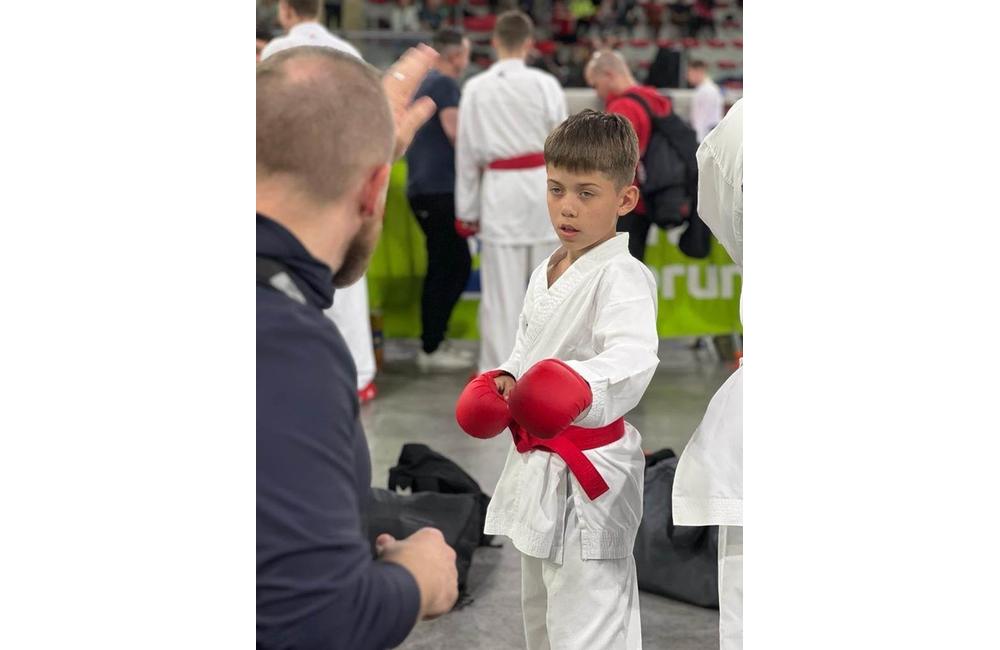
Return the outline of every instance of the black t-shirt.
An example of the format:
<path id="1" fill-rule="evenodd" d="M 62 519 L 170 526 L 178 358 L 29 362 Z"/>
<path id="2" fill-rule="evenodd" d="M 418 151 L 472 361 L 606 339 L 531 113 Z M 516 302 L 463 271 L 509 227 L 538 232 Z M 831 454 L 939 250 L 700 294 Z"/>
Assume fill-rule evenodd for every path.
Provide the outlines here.
<path id="1" fill-rule="evenodd" d="M 429 194 L 455 193 L 455 150 L 443 129 L 440 118 L 440 110 L 458 106 L 460 95 L 459 86 L 455 80 L 433 69 L 421 84 L 414 98 L 429 96 L 437 105 L 437 112 L 418 130 L 406 155 L 408 167 L 407 195 L 411 196 Z"/>

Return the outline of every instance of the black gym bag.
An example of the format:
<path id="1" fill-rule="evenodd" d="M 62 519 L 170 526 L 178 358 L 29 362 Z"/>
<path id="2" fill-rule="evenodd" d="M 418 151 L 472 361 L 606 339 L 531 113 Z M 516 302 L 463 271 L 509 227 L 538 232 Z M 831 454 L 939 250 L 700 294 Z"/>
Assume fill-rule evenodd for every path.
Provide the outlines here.
<path id="1" fill-rule="evenodd" d="M 718 526 L 674 526 L 672 518 L 672 488 L 678 460 L 672 449 L 665 449 L 647 457 L 643 501 L 643 518 L 637 535 L 634 551 L 639 589 L 704 607 L 718 608 Z"/>

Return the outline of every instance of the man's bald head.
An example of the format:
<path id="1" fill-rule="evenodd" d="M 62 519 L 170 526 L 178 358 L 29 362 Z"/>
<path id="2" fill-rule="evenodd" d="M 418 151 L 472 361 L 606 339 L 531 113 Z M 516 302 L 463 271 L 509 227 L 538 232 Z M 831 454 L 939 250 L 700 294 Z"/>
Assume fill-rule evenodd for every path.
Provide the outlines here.
<path id="1" fill-rule="evenodd" d="M 589 86 L 595 89 L 600 97 L 604 99 L 610 94 L 619 94 L 636 83 L 627 63 L 622 55 L 614 50 L 602 49 L 595 52 L 585 68 L 585 78 Z"/>
<path id="2" fill-rule="evenodd" d="M 374 68 L 354 57 L 330 48 L 309 46 L 293 48 L 277 53 L 257 66 L 257 180 L 280 177 L 316 203 L 335 202 L 365 172 L 390 162 L 394 143 L 393 118 L 378 75 Z"/>

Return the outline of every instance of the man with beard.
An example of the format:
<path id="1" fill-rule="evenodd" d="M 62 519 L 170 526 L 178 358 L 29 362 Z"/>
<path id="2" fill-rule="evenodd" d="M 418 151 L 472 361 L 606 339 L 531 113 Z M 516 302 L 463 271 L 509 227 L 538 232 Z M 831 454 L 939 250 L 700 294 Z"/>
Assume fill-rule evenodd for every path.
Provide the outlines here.
<path id="1" fill-rule="evenodd" d="M 409 103 L 417 86 L 437 56 L 432 49 L 411 50 L 380 80 L 373 68 L 353 57 L 325 47 L 298 47 L 275 54 L 257 67 L 256 197 L 257 263 L 257 647 L 380 649 L 399 645 L 420 618 L 434 617 L 449 610 L 457 598 L 455 555 L 438 530 L 426 528 L 401 541 L 384 534 L 376 539 L 377 559 L 373 559 L 362 522 L 371 482 L 371 467 L 366 438 L 359 422 L 354 363 L 339 331 L 322 313 L 333 301 L 334 288 L 348 286 L 362 276 L 380 234 L 391 160 L 401 154 L 417 129 L 433 112 L 433 103 L 426 99 Z"/>

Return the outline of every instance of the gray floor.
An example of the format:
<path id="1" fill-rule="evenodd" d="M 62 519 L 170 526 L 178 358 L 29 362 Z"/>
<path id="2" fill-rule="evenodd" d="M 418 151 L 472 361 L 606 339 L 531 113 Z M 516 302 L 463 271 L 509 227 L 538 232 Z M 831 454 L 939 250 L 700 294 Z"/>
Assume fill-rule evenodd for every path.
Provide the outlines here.
<path id="1" fill-rule="evenodd" d="M 453 418 L 454 403 L 470 372 L 424 375 L 418 373 L 414 364 L 416 341 L 388 341 L 385 366 L 377 380 L 379 398 L 362 408 L 362 419 L 371 450 L 374 486 L 386 487 L 389 468 L 395 465 L 403 442 L 423 442 L 457 462 L 490 493 L 499 476 L 510 441 L 505 435 L 486 441 L 474 439 L 461 432 Z M 420 623 L 400 647 L 409 650 L 511 650 L 524 648 L 520 607 L 520 561 L 518 552 L 507 541 L 501 549 L 478 548 L 469 577 L 474 603 L 433 621 Z M 671 446 L 679 455 L 698 423 L 710 398 L 732 370 L 701 353 L 691 352 L 684 341 L 666 341 L 661 344 L 659 368 L 641 403 L 627 418 L 642 433 L 644 449 L 651 451 Z M 646 649 L 703 650 L 717 648 L 718 612 L 640 592 L 643 641 Z"/>

